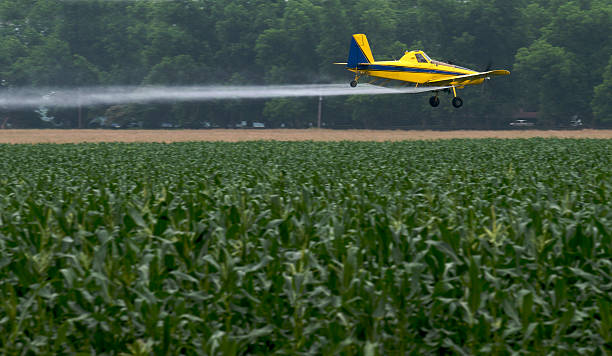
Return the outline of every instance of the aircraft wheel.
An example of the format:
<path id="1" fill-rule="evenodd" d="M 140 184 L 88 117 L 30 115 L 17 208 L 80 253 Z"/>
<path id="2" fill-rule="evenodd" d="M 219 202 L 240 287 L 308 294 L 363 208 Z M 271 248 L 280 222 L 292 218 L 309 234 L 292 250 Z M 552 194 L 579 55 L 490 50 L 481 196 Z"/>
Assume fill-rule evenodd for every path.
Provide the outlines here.
<path id="1" fill-rule="evenodd" d="M 350 86 L 352 87 L 356 87 L 358 83 L 356 80 L 354 80 L 350 82 Z"/>
<path id="2" fill-rule="evenodd" d="M 440 102 L 440 99 L 436 96 L 432 96 L 431 98 L 430 96 L 429 102 L 432 107 L 436 107 L 439 106 Z"/>
<path id="3" fill-rule="evenodd" d="M 458 97 L 454 97 L 452 100 L 452 105 L 456 108 L 460 108 L 463 104 L 463 103 L 462 99 Z"/>

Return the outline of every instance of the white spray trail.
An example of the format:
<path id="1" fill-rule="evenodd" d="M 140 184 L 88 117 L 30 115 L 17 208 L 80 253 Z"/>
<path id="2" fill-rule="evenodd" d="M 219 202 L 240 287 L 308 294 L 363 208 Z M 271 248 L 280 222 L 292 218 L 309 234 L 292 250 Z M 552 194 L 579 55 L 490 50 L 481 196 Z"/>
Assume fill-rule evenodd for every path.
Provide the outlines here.
<path id="1" fill-rule="evenodd" d="M 161 103 L 191 101 L 204 101 L 242 99 L 254 99 L 327 96 L 396 94 L 417 93 L 439 89 L 445 89 L 445 87 L 409 88 L 387 88 L 361 84 L 354 89 L 345 84 L 324 84 L 322 85 L 287 85 L 265 86 L 215 86 L 163 87 L 159 86 L 147 87 L 94 87 L 70 89 L 13 89 L 0 91 L 0 109 L 19 109 L 45 107 L 59 107 L 66 108 L 82 106 L 110 105 L 134 103 Z"/>

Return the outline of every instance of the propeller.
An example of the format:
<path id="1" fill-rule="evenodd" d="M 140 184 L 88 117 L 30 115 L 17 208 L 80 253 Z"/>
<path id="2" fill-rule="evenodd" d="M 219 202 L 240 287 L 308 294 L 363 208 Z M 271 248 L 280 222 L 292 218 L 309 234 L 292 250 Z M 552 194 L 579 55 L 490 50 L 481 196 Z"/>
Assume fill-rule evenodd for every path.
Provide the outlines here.
<path id="1" fill-rule="evenodd" d="M 486 66 L 484 70 L 484 72 L 490 71 L 492 67 L 493 62 L 492 59 L 489 59 Z M 487 81 L 491 78 L 488 77 L 485 77 L 485 79 L 483 83 L 482 84 L 481 91 L 481 95 L 483 95 L 485 90 L 485 86 L 487 85 Z"/>

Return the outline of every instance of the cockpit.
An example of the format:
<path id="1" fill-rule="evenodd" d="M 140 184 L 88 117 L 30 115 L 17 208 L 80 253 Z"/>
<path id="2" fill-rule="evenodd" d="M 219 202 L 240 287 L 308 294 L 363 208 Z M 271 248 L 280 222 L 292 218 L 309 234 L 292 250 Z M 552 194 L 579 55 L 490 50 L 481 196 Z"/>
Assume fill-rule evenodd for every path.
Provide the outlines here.
<path id="1" fill-rule="evenodd" d="M 441 61 L 433 60 L 424 52 L 420 50 L 415 50 L 413 51 L 406 51 L 404 56 L 402 57 L 401 61 L 410 62 L 414 62 L 415 61 L 422 64 L 426 64 L 430 63 L 436 65 L 442 65 L 456 68 L 465 70 L 469 70 L 469 69 L 450 63 L 446 63 Z"/>
<path id="2" fill-rule="evenodd" d="M 425 64 L 433 62 L 432 61 L 423 51 L 417 50 L 415 51 L 406 51 L 404 56 L 403 56 L 401 60 L 403 61 L 412 62 L 416 61 L 416 62 Z"/>
<path id="3" fill-rule="evenodd" d="M 414 54 L 416 58 L 419 63 L 430 63 L 431 61 L 431 59 L 423 52 L 418 52 Z"/>

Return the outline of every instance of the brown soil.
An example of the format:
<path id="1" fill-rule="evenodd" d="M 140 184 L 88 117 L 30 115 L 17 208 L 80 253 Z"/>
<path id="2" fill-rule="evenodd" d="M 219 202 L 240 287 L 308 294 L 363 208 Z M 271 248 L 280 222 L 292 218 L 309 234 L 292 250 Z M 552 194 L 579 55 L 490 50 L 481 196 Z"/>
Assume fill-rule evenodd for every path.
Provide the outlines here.
<path id="1" fill-rule="evenodd" d="M 450 131 L 358 130 L 337 130 L 315 129 L 300 130 L 286 129 L 254 130 L 237 130 L 215 129 L 213 130 L 0 130 L 0 143 L 68 143 L 91 142 L 170 142 L 193 141 L 225 141 L 230 142 L 256 140 L 301 141 L 307 140 L 318 141 L 389 141 L 412 140 L 431 140 L 461 138 L 527 138 L 540 137 L 612 139 L 612 130 L 564 130 L 556 131 L 534 130 L 480 131 L 470 131 L 466 130 Z"/>

